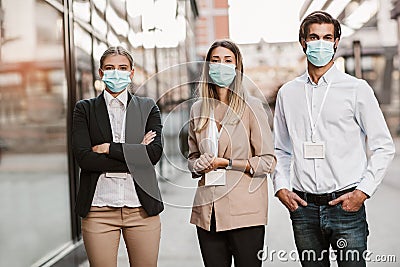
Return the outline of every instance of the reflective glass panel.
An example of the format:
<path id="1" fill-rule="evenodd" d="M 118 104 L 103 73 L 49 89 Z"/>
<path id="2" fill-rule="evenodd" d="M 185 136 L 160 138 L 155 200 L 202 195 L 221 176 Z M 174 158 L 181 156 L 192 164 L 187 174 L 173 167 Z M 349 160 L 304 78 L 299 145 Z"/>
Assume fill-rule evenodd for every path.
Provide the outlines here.
<path id="1" fill-rule="evenodd" d="M 92 39 L 88 32 L 83 29 L 75 22 L 74 29 L 75 52 L 76 58 L 76 69 L 75 76 L 77 84 L 77 97 L 80 99 L 84 99 L 94 97 L 95 95 L 93 84 L 93 80 L 92 55 Z"/>
<path id="2" fill-rule="evenodd" d="M 1 0 L 0 5 L 4 15 L 3 20 L 4 33 L 0 45 L 0 204 L 2 213 L 0 223 L 0 266 L 30 266 L 35 263 L 42 262 L 71 242 L 71 227 L 66 137 L 67 89 L 64 65 L 62 14 L 44 1 L 36 0 Z"/>

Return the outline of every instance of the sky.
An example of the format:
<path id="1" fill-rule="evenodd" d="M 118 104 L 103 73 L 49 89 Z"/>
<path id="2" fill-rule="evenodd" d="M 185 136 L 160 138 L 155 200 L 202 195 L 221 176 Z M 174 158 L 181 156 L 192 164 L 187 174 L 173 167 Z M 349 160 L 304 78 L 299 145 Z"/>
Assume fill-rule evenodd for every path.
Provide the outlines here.
<path id="1" fill-rule="evenodd" d="M 238 43 L 255 43 L 263 39 L 267 42 L 294 42 L 298 40 L 299 14 L 300 9 L 304 1 L 296 0 L 229 0 L 230 10 L 229 9 L 230 21 L 229 23 L 231 39 Z"/>
<path id="2" fill-rule="evenodd" d="M 241 44 L 246 43 L 257 43 L 261 40 L 271 43 L 282 42 L 296 42 L 298 39 L 298 30 L 300 23 L 299 13 L 305 1 L 303 0 L 228 0 L 229 8 L 229 22 L 230 38 L 236 42 Z M 143 19 L 143 33 L 136 34 L 132 34 L 132 39 L 138 45 L 142 44 L 146 47 L 153 47 L 155 41 L 159 47 L 166 47 L 175 46 L 181 41 L 185 40 L 186 24 L 185 12 L 181 3 L 177 10 L 177 0 L 128 0 L 128 12 L 133 16 L 141 15 Z M 359 28 L 373 16 L 378 10 L 380 1 L 376 0 L 372 0 L 364 1 L 359 4 L 350 0 L 336 0 L 325 9 L 336 18 L 346 6 L 346 11 L 352 14 L 345 18 L 344 25 L 342 25 L 342 37 L 346 37 L 353 34 L 354 30 Z M 306 13 L 307 14 L 313 10 L 319 10 L 326 4 L 327 0 L 313 0 L 310 5 Z M 156 27 L 157 31 L 147 31 L 150 29 Z"/>
<path id="3" fill-rule="evenodd" d="M 231 39 L 238 43 L 256 43 L 263 39 L 267 42 L 285 42 L 296 41 L 298 32 L 299 22 L 299 11 L 304 1 L 300 0 L 228 0 L 229 6 L 229 15 L 230 19 L 229 23 Z M 185 38 L 185 19 L 180 14 L 176 19 L 176 0 L 159 0 L 154 3 L 153 0 L 141 1 L 143 0 L 130 0 L 135 8 L 135 12 L 143 15 L 143 29 L 155 27 L 162 28 L 162 31 L 152 32 L 144 32 L 143 36 L 135 36 L 135 39 L 143 43 L 145 47 L 152 47 L 157 39 L 157 46 L 173 46 Z M 141 9 L 137 9 L 136 2 L 140 2 Z M 154 13 L 159 14 L 154 17 Z"/>
<path id="4" fill-rule="evenodd" d="M 302 0 L 228 0 L 229 6 L 229 16 L 230 38 L 238 43 L 256 43 L 263 39 L 267 42 L 292 42 L 297 40 L 297 35 L 299 24 L 299 11 L 304 1 Z M 146 48 L 154 47 L 154 42 L 159 47 L 173 47 L 185 39 L 186 27 L 185 11 L 180 7 L 177 11 L 176 6 L 177 0 L 128 0 L 128 13 L 133 17 L 141 16 L 142 20 L 143 32 L 130 32 L 128 36 L 134 46 L 139 46 L 143 44 Z M 115 14 L 109 14 L 109 18 L 114 20 L 115 26 L 120 24 L 121 34 L 125 33 L 128 25 Z M 73 9 L 84 19 L 87 15 L 86 5 L 77 3 Z M 109 41 L 118 43 L 118 39 L 115 37 Z M 148 31 L 155 27 L 157 31 Z"/>

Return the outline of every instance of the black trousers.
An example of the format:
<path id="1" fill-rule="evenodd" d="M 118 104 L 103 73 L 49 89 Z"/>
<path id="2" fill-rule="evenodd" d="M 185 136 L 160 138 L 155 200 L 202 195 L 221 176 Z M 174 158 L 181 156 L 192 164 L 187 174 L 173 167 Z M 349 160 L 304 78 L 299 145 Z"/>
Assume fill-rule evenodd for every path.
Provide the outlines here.
<path id="1" fill-rule="evenodd" d="M 263 249 L 265 230 L 265 225 L 235 229 L 226 231 L 216 232 L 215 214 L 213 210 L 211 221 L 211 228 L 209 232 L 197 226 L 197 233 L 203 260 L 205 267 L 231 267 L 233 257 L 235 267 L 259 267 L 262 265 L 262 261 L 258 259 L 257 255 L 259 251 Z"/>

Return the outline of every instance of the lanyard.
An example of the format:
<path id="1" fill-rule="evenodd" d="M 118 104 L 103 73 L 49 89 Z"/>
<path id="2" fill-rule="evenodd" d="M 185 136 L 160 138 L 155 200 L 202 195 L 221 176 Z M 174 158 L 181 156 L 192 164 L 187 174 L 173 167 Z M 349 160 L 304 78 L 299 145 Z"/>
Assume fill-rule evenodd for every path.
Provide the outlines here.
<path id="1" fill-rule="evenodd" d="M 325 103 L 327 96 L 329 90 L 331 86 L 331 81 L 328 85 L 321 104 L 321 105 L 316 119 L 314 123 L 313 120 L 311 111 L 311 107 L 307 92 L 307 84 L 304 85 L 305 94 L 307 105 L 308 112 L 311 128 L 311 141 L 315 143 L 316 141 L 315 136 L 315 132 L 317 124 L 318 121 L 321 115 L 323 107 Z M 314 91 L 312 91 L 313 93 L 314 96 Z"/>

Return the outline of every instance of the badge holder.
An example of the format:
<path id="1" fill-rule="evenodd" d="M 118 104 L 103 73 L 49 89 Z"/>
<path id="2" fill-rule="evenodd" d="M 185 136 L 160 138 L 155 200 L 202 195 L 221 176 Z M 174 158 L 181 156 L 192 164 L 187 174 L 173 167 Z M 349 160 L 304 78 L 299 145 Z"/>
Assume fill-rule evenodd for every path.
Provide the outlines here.
<path id="1" fill-rule="evenodd" d="M 106 172 L 105 177 L 110 178 L 125 179 L 126 179 L 128 174 L 126 173 L 116 173 Z"/>
<path id="2" fill-rule="evenodd" d="M 325 157 L 325 143 L 323 142 L 304 142 L 304 158 L 307 159 L 324 159 Z"/>
<path id="3" fill-rule="evenodd" d="M 205 186 L 222 186 L 226 184 L 226 170 L 224 169 L 216 169 L 205 174 Z"/>

